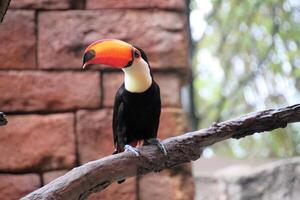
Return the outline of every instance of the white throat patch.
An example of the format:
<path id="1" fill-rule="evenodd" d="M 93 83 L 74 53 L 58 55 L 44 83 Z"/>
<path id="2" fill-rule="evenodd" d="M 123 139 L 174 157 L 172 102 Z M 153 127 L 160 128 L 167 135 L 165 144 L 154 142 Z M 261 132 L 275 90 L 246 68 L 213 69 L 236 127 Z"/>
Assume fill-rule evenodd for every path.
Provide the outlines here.
<path id="1" fill-rule="evenodd" d="M 150 74 L 150 70 L 147 63 L 140 57 L 140 58 L 135 58 L 131 66 L 121 69 L 124 71 L 125 79 L 124 77 L 125 89 L 128 91 L 134 93 L 141 93 L 145 91 L 151 86 L 152 82 L 152 78 Z"/>

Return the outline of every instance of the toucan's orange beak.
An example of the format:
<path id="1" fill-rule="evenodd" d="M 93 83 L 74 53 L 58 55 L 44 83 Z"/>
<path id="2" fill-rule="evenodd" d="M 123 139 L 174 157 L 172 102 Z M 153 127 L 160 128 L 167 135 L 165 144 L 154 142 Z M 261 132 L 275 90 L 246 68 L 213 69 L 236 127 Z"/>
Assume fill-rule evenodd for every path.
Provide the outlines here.
<path id="1" fill-rule="evenodd" d="M 117 68 L 123 68 L 129 66 L 133 61 L 133 46 L 127 43 L 120 40 L 112 39 L 108 39 L 104 40 L 96 41 L 87 47 L 84 53 L 83 60 L 83 67 L 84 69 L 87 65 L 94 64 L 101 64 L 111 66 Z"/>

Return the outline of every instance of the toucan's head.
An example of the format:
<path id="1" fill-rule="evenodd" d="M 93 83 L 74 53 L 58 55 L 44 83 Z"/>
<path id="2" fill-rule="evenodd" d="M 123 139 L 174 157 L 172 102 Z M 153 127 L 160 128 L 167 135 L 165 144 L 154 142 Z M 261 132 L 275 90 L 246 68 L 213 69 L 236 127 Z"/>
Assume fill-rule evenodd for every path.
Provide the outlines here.
<path id="1" fill-rule="evenodd" d="M 147 90 L 151 86 L 152 82 L 152 76 L 149 65 L 146 55 L 143 50 L 135 46 L 129 44 L 120 40 L 112 39 L 107 39 L 103 40 L 100 40 L 93 43 L 87 47 L 84 53 L 83 60 L 83 68 L 91 64 L 102 64 L 110 66 L 116 68 L 122 69 L 125 75 L 124 80 L 126 90 L 137 93 L 143 92 Z"/>
<path id="2" fill-rule="evenodd" d="M 83 67 L 84 69 L 87 65 L 94 64 L 100 64 L 107 65 L 112 67 L 121 69 L 124 68 L 131 66 L 135 59 L 137 59 L 141 58 L 142 54 L 141 49 L 138 48 L 123 41 L 115 39 L 103 39 L 105 40 L 100 40 L 93 43 L 86 48 L 84 52 L 83 61 Z M 147 58 L 143 59 L 147 62 Z M 145 56 L 144 54 L 143 57 Z"/>

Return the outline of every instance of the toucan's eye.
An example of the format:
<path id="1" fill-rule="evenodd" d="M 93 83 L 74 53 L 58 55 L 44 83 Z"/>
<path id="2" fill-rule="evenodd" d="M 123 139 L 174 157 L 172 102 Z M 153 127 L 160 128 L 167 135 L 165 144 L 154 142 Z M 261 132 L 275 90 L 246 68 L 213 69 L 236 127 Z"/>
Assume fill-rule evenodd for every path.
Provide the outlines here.
<path id="1" fill-rule="evenodd" d="M 139 58 L 141 55 L 139 50 L 135 49 L 134 50 L 134 58 Z"/>

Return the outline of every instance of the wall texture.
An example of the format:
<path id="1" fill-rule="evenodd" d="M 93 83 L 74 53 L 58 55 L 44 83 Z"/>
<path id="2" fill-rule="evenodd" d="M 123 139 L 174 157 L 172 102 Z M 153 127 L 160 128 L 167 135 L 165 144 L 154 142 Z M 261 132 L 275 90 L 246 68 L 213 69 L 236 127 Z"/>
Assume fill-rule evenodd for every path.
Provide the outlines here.
<path id="1" fill-rule="evenodd" d="M 13 0 L 4 21 L 0 26 L 0 110 L 8 114 L 9 125 L 0 128 L 0 199 L 17 199 L 49 182 L 74 167 L 95 159 L 110 155 L 113 151 L 111 122 L 112 114 L 111 110 L 115 93 L 122 81 L 122 73 L 110 70 L 103 65 L 84 71 L 80 69 L 83 50 L 89 43 L 102 38 L 118 38 L 141 47 L 148 55 L 155 77 L 161 88 L 163 107 L 159 132 L 159 138 L 164 138 L 180 134 L 187 130 L 186 118 L 181 108 L 180 97 L 180 89 L 188 70 L 188 42 L 186 4 L 185 0 L 84 0 Z M 142 200 L 155 199 L 193 199 L 194 193 L 193 181 L 189 164 L 171 170 L 136 178 L 132 178 L 120 185 L 113 185 L 101 193 L 93 195 L 90 199 L 138 199 Z"/>

